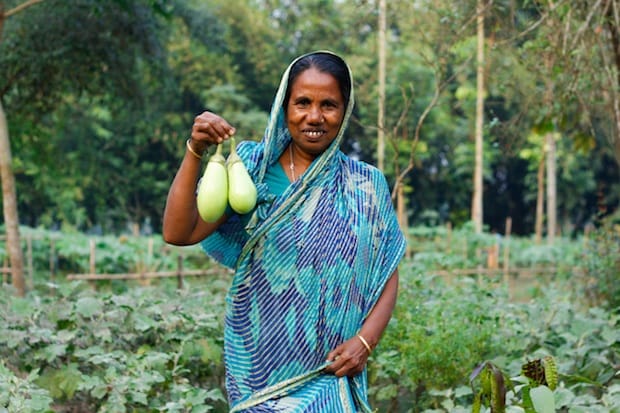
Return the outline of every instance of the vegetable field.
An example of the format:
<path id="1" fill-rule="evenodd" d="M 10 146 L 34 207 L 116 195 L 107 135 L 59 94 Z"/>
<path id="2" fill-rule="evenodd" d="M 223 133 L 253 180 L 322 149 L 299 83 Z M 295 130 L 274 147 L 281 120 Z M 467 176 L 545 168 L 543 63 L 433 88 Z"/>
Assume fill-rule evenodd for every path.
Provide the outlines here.
<path id="1" fill-rule="evenodd" d="M 399 298 L 395 314 L 369 365 L 370 393 L 374 406 L 381 412 L 471 412 L 479 398 L 482 411 L 490 411 L 493 397 L 482 397 L 482 375 L 472 376 L 476 367 L 486 362 L 504 374 L 507 412 L 544 411 L 527 409 L 528 378 L 522 375 L 523 364 L 551 356 L 557 367 L 558 382 L 552 394 L 556 412 L 620 412 L 620 338 L 618 279 L 620 252 L 620 230 L 611 224 L 583 238 L 558 241 L 551 247 L 520 238 L 509 239 L 512 266 L 548 269 L 520 282 L 519 275 L 510 275 L 509 284 L 501 271 L 496 275 L 484 271 L 486 250 L 499 242 L 496 234 L 476 234 L 466 226 L 448 235 L 444 227 L 417 227 L 410 234 L 410 255 L 402 262 Z M 227 412 L 223 389 L 222 322 L 225 293 L 231 276 L 225 271 L 213 276 L 186 278 L 181 289 L 174 278 L 125 280 L 67 281 L 65 274 L 90 271 L 89 240 L 95 239 L 97 248 L 96 272 L 111 273 L 172 270 L 177 264 L 177 255 L 182 254 L 187 270 L 213 267 L 198 247 L 172 248 L 156 237 L 90 237 L 83 235 L 22 231 L 36 236 L 32 242 L 33 285 L 27 297 L 17 298 L 6 284 L 0 294 L 0 412 Z M 55 239 L 56 271 L 53 281 L 49 277 L 49 239 Z M 480 267 L 480 274 L 445 276 L 452 271 Z M 499 240 L 500 266 L 508 240 Z"/>

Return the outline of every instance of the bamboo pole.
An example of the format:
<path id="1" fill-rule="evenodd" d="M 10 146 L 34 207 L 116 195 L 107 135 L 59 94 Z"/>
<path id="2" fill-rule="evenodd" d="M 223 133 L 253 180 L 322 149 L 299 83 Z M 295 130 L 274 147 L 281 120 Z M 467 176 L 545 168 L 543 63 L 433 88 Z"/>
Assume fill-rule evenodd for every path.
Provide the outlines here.
<path id="1" fill-rule="evenodd" d="M 183 257 L 180 253 L 177 258 L 178 269 L 177 274 L 177 288 L 182 290 L 183 286 Z"/>
<path id="2" fill-rule="evenodd" d="M 95 241 L 94 239 L 90 239 L 89 244 L 90 249 L 89 258 L 89 263 L 90 273 L 93 274 L 96 272 L 96 266 L 95 245 Z M 90 284 L 92 288 L 96 289 L 96 284 L 92 282 L 88 283 Z"/>
<path id="3" fill-rule="evenodd" d="M 378 39 L 378 102 L 377 125 L 377 166 L 382 172 L 384 171 L 385 133 L 385 103 L 386 97 L 385 93 L 386 73 L 386 45 L 387 17 L 387 0 L 379 0 Z"/>
<path id="4" fill-rule="evenodd" d="M 34 272 L 33 267 L 33 260 L 32 235 L 28 235 L 26 238 L 27 248 L 27 265 L 29 281 L 29 286 L 27 288 L 32 289 L 34 285 L 33 272 Z"/>
<path id="5" fill-rule="evenodd" d="M 150 265 L 152 261 L 153 258 L 154 242 L 152 237 L 151 236 L 148 240 L 147 245 L 147 264 Z"/>
<path id="6" fill-rule="evenodd" d="M 504 282 L 507 288 L 510 299 L 512 295 L 509 282 L 509 265 L 510 243 L 511 232 L 512 220 L 510 216 L 506 218 L 505 230 L 503 258 Z"/>
<path id="7" fill-rule="evenodd" d="M 50 238 L 50 248 L 49 261 L 50 281 L 53 283 L 55 280 L 55 258 L 56 260 L 55 253 L 55 242 L 53 238 Z"/>
<path id="8" fill-rule="evenodd" d="M 452 237 L 452 224 L 451 222 L 447 222 L 446 227 L 447 227 L 446 240 L 446 253 L 451 253 Z"/>
<path id="9" fill-rule="evenodd" d="M 84 274 L 71 274 L 67 275 L 67 280 L 86 280 L 90 281 L 109 280 L 132 280 L 161 278 L 178 277 L 180 272 L 177 268 L 176 270 L 172 271 L 142 272 L 144 273 L 104 273 L 98 274 L 94 273 Z M 182 277 L 193 276 L 216 275 L 230 274 L 230 270 L 215 268 L 213 269 L 183 270 L 181 272 Z"/>
<path id="10" fill-rule="evenodd" d="M 427 273 L 442 276 L 474 275 L 489 275 L 502 276 L 504 273 L 504 269 L 476 268 L 458 268 L 460 269 L 444 270 L 428 270 Z M 544 267 L 522 268 L 513 267 L 509 269 L 508 274 L 515 274 L 518 276 L 524 276 L 546 274 L 552 274 L 557 272 L 557 267 Z M 577 268 L 573 268 L 572 271 L 575 274 L 579 274 L 584 272 L 583 269 Z"/>

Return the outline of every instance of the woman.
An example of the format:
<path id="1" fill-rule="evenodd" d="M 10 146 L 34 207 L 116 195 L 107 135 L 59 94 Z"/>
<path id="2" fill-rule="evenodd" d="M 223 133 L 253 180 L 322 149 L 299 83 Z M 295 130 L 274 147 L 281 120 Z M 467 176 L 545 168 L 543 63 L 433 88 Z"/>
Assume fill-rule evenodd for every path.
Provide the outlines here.
<path id="1" fill-rule="evenodd" d="M 237 149 L 258 189 L 258 205 L 252 213 L 241 216 L 230 212 L 213 224 L 199 219 L 194 195 L 201 166 L 200 161 L 208 146 L 224 142 L 236 132 L 227 121 L 212 113 L 205 112 L 196 117 L 183 161 L 170 189 L 164 215 L 163 234 L 166 241 L 180 246 L 200 243 L 207 253 L 221 263 L 236 270 L 228 295 L 225 322 L 225 356 L 227 393 L 232 412 L 370 412 L 367 397 L 366 364 L 369 355 L 380 339 L 394 308 L 398 283 L 397 267 L 405 248 L 404 238 L 398 227 L 384 176 L 374 167 L 347 157 L 339 149 L 354 104 L 351 72 L 345 62 L 331 52 L 315 52 L 297 58 L 285 72 L 273 104 L 268 126 L 261 142 L 242 142 Z"/>

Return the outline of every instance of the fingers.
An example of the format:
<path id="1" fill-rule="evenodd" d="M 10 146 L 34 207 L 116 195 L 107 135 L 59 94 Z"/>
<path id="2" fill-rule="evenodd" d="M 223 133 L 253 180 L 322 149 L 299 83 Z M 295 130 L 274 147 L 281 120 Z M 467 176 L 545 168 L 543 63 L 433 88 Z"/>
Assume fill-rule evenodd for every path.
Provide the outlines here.
<path id="1" fill-rule="evenodd" d="M 330 365 L 326 367 L 325 372 L 332 373 L 339 377 L 347 376 L 352 377 L 362 372 L 367 363 L 368 356 L 367 351 L 359 341 L 350 339 L 336 348 L 328 354 L 327 361 L 334 361 Z"/>
<path id="2" fill-rule="evenodd" d="M 192 129 L 191 138 L 196 142 L 203 142 L 205 146 L 209 144 L 218 144 L 223 142 L 233 136 L 236 131 L 225 119 L 211 112 L 206 111 L 195 117 Z"/>

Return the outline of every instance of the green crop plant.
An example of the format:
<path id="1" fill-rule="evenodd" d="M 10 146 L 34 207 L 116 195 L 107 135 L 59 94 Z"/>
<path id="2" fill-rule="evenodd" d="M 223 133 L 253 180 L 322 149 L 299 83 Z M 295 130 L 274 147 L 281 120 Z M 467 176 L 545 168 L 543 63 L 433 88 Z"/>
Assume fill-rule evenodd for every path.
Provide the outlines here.
<path id="1" fill-rule="evenodd" d="M 524 413 L 555 413 L 555 402 L 553 392 L 557 386 L 559 377 L 555 359 L 550 356 L 530 361 L 522 365 L 522 374 L 512 380 L 506 377 L 502 370 L 489 360 L 475 368 L 470 377 L 470 382 L 475 395 L 471 413 L 480 413 L 482 406 L 490 407 L 491 413 L 505 413 L 507 405 L 506 400 L 507 389 L 510 388 L 514 394 L 520 394 L 522 399 L 520 403 L 515 403 L 523 409 Z"/>

